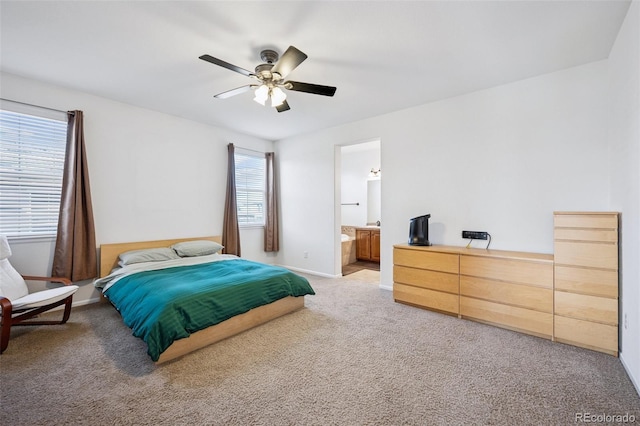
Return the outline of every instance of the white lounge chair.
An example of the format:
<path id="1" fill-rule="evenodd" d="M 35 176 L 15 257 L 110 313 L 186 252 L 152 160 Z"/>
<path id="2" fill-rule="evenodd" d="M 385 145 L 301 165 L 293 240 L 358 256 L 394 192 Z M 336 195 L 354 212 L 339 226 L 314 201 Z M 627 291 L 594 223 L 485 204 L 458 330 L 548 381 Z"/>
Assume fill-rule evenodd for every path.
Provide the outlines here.
<path id="1" fill-rule="evenodd" d="M 63 324 L 69 319 L 73 295 L 79 287 L 73 284 L 67 278 L 49 277 L 22 276 L 13 268 L 8 259 L 12 254 L 6 236 L 0 235 L 0 349 L 0 354 L 4 352 L 8 346 L 11 327 L 15 325 L 40 325 Z M 40 320 L 25 321 L 35 316 L 60 305 L 65 305 L 62 321 Z M 30 280 L 61 283 L 63 286 L 36 292 L 30 293 L 25 280 Z"/>

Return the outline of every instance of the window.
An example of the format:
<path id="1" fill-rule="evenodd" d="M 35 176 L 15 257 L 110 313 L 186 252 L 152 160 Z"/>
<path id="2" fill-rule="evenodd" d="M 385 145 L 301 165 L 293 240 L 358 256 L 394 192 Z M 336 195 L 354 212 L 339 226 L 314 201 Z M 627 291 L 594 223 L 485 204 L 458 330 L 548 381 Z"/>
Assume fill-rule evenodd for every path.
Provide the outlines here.
<path id="1" fill-rule="evenodd" d="M 0 110 L 0 233 L 12 238 L 55 237 L 57 231 L 66 143 L 67 121 L 66 114 L 46 112 L 41 115 L 33 112 L 34 108 L 28 108 L 29 113 L 18 112 L 21 108 L 7 109 L 4 101 Z"/>
<path id="2" fill-rule="evenodd" d="M 264 156 L 259 154 L 251 154 L 237 148 L 234 155 L 235 163 L 236 193 L 238 220 L 239 226 L 264 226 L 265 220 L 265 170 L 266 165 Z"/>

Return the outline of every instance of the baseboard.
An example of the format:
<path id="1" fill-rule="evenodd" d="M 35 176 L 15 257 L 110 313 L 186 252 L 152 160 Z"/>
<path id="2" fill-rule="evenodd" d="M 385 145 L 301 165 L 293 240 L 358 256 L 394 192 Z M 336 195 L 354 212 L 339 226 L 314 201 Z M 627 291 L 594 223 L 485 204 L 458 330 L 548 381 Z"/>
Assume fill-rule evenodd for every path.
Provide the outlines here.
<path id="1" fill-rule="evenodd" d="M 311 275 L 323 277 L 328 278 L 338 278 L 342 276 L 341 274 L 339 275 L 328 274 L 310 270 L 302 269 L 303 268 L 292 267 L 284 265 L 277 265 L 287 269 L 288 269 L 292 271 L 299 272 Z"/>
<path id="2" fill-rule="evenodd" d="M 637 393 L 640 395 L 640 381 L 635 378 L 628 367 L 624 359 L 623 353 L 619 353 L 619 358 L 627 374 L 635 388 Z"/>
<path id="3" fill-rule="evenodd" d="M 101 300 L 100 296 L 96 298 L 94 298 L 80 301 L 72 303 L 72 307 L 78 307 L 87 305 L 95 303 L 99 303 Z"/>
<path id="4" fill-rule="evenodd" d="M 72 308 L 76 308 L 78 307 L 96 303 L 100 303 L 101 299 L 99 296 L 98 298 L 94 298 L 85 300 L 77 301 L 72 302 Z M 47 312 L 51 312 L 60 311 L 64 309 L 64 305 L 60 305 L 60 306 L 54 308 Z"/>
<path id="5" fill-rule="evenodd" d="M 389 286 L 381 284 L 380 284 L 379 288 L 385 290 L 389 291 L 393 291 L 393 286 Z"/>

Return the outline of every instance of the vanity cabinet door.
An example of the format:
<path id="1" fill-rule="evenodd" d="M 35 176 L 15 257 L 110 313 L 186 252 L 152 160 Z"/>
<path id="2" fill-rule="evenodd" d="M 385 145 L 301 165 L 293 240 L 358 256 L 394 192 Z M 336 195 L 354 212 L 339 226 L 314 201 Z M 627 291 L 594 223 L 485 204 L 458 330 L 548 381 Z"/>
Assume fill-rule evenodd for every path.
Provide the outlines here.
<path id="1" fill-rule="evenodd" d="M 356 229 L 356 256 L 358 260 L 377 262 L 380 262 L 380 233 L 379 229 Z"/>
<path id="2" fill-rule="evenodd" d="M 380 230 L 371 231 L 370 246 L 371 260 L 375 262 L 380 262 Z"/>
<path id="3" fill-rule="evenodd" d="M 356 229 L 356 256 L 358 260 L 371 260 L 371 232 L 368 230 L 364 230 Z"/>

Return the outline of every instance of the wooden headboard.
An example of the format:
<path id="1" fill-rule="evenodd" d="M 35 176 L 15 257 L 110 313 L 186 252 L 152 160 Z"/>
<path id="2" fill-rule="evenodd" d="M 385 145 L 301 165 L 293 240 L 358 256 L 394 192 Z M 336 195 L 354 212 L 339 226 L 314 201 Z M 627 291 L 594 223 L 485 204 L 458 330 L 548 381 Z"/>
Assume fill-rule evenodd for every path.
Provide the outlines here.
<path id="1" fill-rule="evenodd" d="M 119 254 L 127 251 L 151 248 L 169 247 L 173 244 L 184 241 L 203 240 L 209 240 L 221 243 L 221 236 L 210 236 L 206 237 L 199 237 L 175 239 L 150 241 L 121 243 L 105 244 L 100 245 L 100 277 L 104 277 L 110 273 L 112 269 L 116 267 L 118 263 L 118 258 Z"/>

